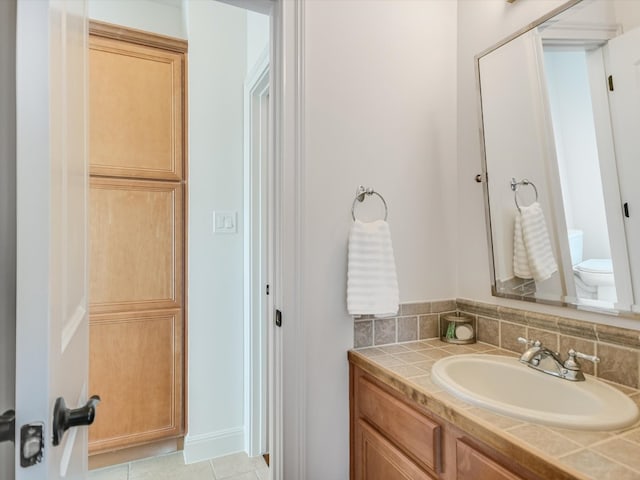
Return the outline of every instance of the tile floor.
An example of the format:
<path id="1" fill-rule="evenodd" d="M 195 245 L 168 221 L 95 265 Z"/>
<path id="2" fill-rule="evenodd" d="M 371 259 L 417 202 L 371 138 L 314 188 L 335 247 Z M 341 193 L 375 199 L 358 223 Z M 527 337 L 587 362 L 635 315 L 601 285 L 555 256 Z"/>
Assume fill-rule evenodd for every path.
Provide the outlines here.
<path id="1" fill-rule="evenodd" d="M 181 452 L 90 471 L 89 480 L 269 480 L 269 470 L 262 457 L 249 457 L 244 453 L 238 453 L 223 457 L 188 465 L 184 464 L 183 456 Z"/>

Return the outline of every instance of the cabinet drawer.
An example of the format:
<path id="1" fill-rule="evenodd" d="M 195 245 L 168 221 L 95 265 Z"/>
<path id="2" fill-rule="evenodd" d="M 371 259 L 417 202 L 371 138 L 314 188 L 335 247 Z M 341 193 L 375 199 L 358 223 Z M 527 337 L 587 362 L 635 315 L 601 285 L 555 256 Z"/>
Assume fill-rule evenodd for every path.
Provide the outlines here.
<path id="1" fill-rule="evenodd" d="M 457 480 L 475 480 L 479 479 L 488 480 L 525 480 L 509 471 L 493 460 L 467 444 L 459 438 L 456 442 L 457 472 Z"/>
<path id="2" fill-rule="evenodd" d="M 432 480 L 433 478 L 421 469 L 398 449 L 364 421 L 360 419 L 356 425 L 356 435 L 362 446 L 356 458 L 356 478 L 366 480 Z"/>
<path id="3" fill-rule="evenodd" d="M 419 466 L 437 473 L 441 472 L 441 426 L 392 396 L 361 376 L 358 383 L 358 404 L 359 416 L 363 418 L 376 427 L 396 445 L 411 457 Z"/>

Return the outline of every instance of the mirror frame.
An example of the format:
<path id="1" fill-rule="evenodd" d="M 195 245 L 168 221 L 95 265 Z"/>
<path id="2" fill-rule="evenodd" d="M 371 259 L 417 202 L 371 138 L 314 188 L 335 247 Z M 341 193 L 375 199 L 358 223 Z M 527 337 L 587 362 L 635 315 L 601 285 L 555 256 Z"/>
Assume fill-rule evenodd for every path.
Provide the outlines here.
<path id="1" fill-rule="evenodd" d="M 536 28 L 547 21 L 578 4 L 589 0 L 568 0 L 560 6 L 511 34 L 492 46 L 477 54 L 474 58 L 476 82 L 476 93 L 479 128 L 480 135 L 481 175 L 475 179 L 483 183 L 485 222 L 486 228 L 492 296 L 497 297 L 568 308 L 584 311 L 640 320 L 640 313 L 637 312 L 597 306 L 572 303 L 562 300 L 551 300 L 500 292 L 498 291 L 495 270 L 495 256 L 489 198 L 488 174 L 485 139 L 485 131 L 483 119 L 482 93 L 480 71 L 480 59 L 518 37 Z"/>

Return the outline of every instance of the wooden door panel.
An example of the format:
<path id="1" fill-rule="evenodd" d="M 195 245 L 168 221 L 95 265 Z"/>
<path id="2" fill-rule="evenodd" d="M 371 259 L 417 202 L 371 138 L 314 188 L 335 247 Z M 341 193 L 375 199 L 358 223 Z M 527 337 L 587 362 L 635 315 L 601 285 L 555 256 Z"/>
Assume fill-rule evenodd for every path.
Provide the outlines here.
<path id="1" fill-rule="evenodd" d="M 180 307 L 182 298 L 183 232 L 182 189 L 181 184 L 169 182 L 91 178 L 90 185 L 90 292 L 91 312 L 96 313 Z"/>
<path id="2" fill-rule="evenodd" d="M 380 430 L 384 432 L 387 437 L 415 460 L 423 468 L 437 472 L 441 471 L 441 428 L 438 424 L 382 390 L 364 377 L 360 377 L 358 383 L 359 407 L 359 415 Z"/>
<path id="3" fill-rule="evenodd" d="M 92 315 L 90 321 L 90 391 L 98 392 L 101 396 L 100 413 L 90 431 L 90 453 L 124 445 L 133 445 L 152 440 L 182 433 L 183 335 L 183 324 L 180 309 L 169 311 Z"/>
<path id="4" fill-rule="evenodd" d="M 374 429 L 366 421 L 358 420 L 356 430 L 356 436 L 360 445 L 356 468 L 356 480 L 429 480 L 433 478 L 421 469 L 392 444 Z"/>
<path id="5" fill-rule="evenodd" d="M 177 180 L 183 177 L 183 59 L 183 54 L 91 35 L 89 56 L 90 86 L 89 91 L 90 113 L 90 174 L 143 178 Z"/>
<path id="6" fill-rule="evenodd" d="M 472 447 L 463 441 L 459 439 L 456 441 L 457 463 L 457 480 L 473 480 L 477 479 L 490 480 L 523 480 L 523 478 L 509 471 L 493 460 Z"/>

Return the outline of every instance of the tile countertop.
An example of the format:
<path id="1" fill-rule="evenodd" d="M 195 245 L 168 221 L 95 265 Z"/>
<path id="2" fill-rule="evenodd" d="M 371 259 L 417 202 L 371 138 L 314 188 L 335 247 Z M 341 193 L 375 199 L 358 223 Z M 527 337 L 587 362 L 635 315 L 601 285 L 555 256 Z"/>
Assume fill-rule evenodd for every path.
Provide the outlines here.
<path id="1" fill-rule="evenodd" d="M 516 356 L 516 354 L 487 344 L 453 345 L 434 339 L 430 340 L 351 350 L 348 357 L 352 362 L 384 383 L 497 450 L 509 456 L 542 477 L 551 479 L 640 480 L 640 422 L 623 430 L 613 431 L 580 431 L 544 426 L 496 414 L 458 399 L 431 382 L 431 366 L 439 359 L 451 355 L 468 353 Z M 609 383 L 629 396 L 640 406 L 640 391 L 616 384 Z"/>

